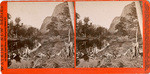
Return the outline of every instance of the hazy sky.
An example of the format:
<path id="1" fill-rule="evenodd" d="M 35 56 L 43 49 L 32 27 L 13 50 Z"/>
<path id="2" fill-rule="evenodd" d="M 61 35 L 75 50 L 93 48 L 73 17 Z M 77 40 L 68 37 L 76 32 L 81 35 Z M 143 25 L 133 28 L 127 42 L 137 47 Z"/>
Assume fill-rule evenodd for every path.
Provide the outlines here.
<path id="1" fill-rule="evenodd" d="M 122 11 L 124 7 L 125 6 L 131 3 L 131 1 L 110 1 L 97 1 L 91 2 L 93 1 L 84 2 L 85 1 L 81 2 L 76 2 L 76 11 L 80 14 L 81 18 L 82 19 L 87 16 L 89 17 L 92 23 L 103 26 L 107 28 L 109 28 L 110 25 L 112 21 L 116 16 L 120 16 Z M 8 2 L 8 13 L 10 13 L 12 17 L 11 19 L 14 21 L 16 17 L 20 17 L 21 19 L 21 23 L 24 23 L 26 25 L 30 25 L 34 27 L 36 27 L 40 29 L 41 26 L 45 17 L 50 16 L 51 16 L 56 5 L 57 5 L 63 2 Z"/>
<path id="2" fill-rule="evenodd" d="M 76 12 L 79 13 L 80 17 L 80 19 L 84 19 L 84 17 L 88 17 L 90 18 L 90 22 L 92 22 L 94 24 L 100 25 L 104 27 L 109 28 L 110 25 L 112 21 L 116 16 L 120 16 L 124 7 L 129 4 L 133 2 L 134 1 L 97 1 L 91 2 L 93 1 L 89 1 L 87 2 L 76 2 Z"/>
<path id="3" fill-rule="evenodd" d="M 63 2 L 8 2 L 8 13 L 10 13 L 12 17 L 11 19 L 12 19 L 14 23 L 16 21 L 14 21 L 16 17 L 20 17 L 21 19 L 21 23 L 24 23 L 26 25 L 30 25 L 32 26 L 40 29 L 41 25 L 42 25 L 43 21 L 47 16 L 51 16 L 56 5 L 60 4 L 61 3 Z"/>

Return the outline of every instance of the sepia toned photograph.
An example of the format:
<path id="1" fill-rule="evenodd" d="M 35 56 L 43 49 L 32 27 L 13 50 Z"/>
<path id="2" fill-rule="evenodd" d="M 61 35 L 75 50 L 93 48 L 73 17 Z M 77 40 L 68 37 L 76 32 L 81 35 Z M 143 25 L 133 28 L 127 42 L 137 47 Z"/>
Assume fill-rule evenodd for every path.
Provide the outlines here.
<path id="1" fill-rule="evenodd" d="M 28 68 L 74 68 L 74 6 L 73 2 L 8 2 L 8 31 L 7 29 L 8 35 L 8 67 L 9 69 Z"/>
<path id="2" fill-rule="evenodd" d="M 142 2 L 138 1 L 86 1 L 88 2 L 83 1 L 81 2 L 76 2 L 76 67 L 79 68 L 142 68 L 143 66 L 143 31 Z"/>

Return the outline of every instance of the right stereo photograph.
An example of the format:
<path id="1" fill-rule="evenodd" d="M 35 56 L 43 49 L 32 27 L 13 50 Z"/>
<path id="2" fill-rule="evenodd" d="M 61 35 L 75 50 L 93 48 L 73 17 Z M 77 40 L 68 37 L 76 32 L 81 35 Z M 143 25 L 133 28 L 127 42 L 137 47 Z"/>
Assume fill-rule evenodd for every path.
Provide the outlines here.
<path id="1" fill-rule="evenodd" d="M 81 1 L 77 1 L 75 7 L 76 5 L 76 67 L 79 68 L 130 68 L 143 68 L 143 24 L 142 19 L 143 21 L 142 10 L 142 2 L 138 1 L 86 1 L 88 2 Z"/>

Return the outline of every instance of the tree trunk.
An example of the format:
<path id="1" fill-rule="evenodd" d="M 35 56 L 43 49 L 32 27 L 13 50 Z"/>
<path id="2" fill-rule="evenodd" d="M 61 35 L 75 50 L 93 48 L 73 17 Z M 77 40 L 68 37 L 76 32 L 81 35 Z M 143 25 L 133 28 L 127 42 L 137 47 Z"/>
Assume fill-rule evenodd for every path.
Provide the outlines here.
<path id="1" fill-rule="evenodd" d="M 135 1 L 136 9 L 137 14 L 139 23 L 140 29 L 142 36 L 143 39 L 143 19 L 142 16 L 143 18 L 142 13 L 142 9 L 140 5 L 140 2 L 139 1 Z"/>

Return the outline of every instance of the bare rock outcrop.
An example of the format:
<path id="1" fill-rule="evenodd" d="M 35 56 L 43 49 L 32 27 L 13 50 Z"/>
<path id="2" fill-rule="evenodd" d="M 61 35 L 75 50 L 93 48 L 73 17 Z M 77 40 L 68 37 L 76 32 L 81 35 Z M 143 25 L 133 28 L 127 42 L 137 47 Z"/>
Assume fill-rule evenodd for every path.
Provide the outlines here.
<path id="1" fill-rule="evenodd" d="M 131 2 L 133 3 L 129 4 L 126 6 L 124 8 L 121 15 L 117 17 L 114 18 L 110 26 L 109 31 L 111 33 L 116 33 L 117 32 L 116 29 L 116 25 L 120 23 L 121 22 L 122 22 L 125 23 L 120 25 L 125 25 L 130 28 L 129 26 L 131 25 L 133 26 L 137 25 L 130 22 L 137 22 L 137 15 L 136 11 L 135 2 Z"/>
<path id="2" fill-rule="evenodd" d="M 62 28 L 62 24 L 63 25 L 61 21 L 63 20 L 65 16 L 61 13 L 64 13 L 64 9 L 67 8 L 68 8 L 68 6 L 67 2 L 63 2 L 65 3 L 58 4 L 55 8 L 51 16 L 47 16 L 44 20 L 42 24 L 40 29 L 41 33 L 45 34 L 46 33 L 48 32 L 47 26 L 51 21 L 52 23 L 52 17 L 56 17 L 58 20 L 57 25 L 58 23 L 57 28 L 58 29 Z"/>

